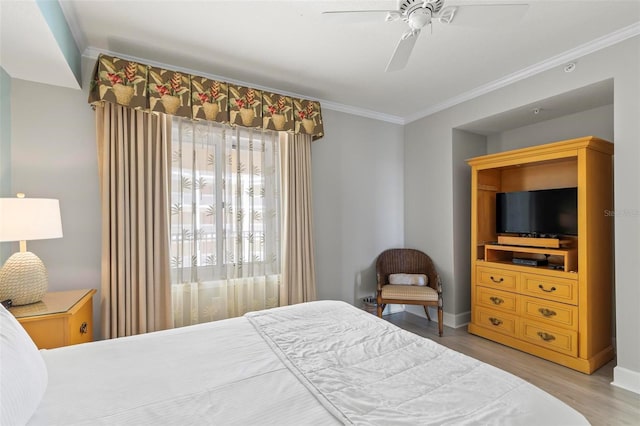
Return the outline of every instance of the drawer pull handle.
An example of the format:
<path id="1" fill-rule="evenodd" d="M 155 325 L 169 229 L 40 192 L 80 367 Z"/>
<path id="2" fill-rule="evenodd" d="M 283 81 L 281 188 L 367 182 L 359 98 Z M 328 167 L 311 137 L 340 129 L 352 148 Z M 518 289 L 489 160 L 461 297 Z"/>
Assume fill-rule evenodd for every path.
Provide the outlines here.
<path id="1" fill-rule="evenodd" d="M 495 283 L 501 283 L 505 280 L 503 279 L 505 278 L 501 277 L 498 279 L 494 278 L 494 276 L 490 276 L 490 279 Z"/>
<path id="2" fill-rule="evenodd" d="M 498 297 L 493 296 L 489 298 L 495 305 L 499 305 L 503 303 L 504 301 L 504 300 Z"/>
<path id="3" fill-rule="evenodd" d="M 541 284 L 539 284 L 538 288 L 545 292 L 549 292 L 548 293 L 556 291 L 556 288 L 554 287 L 550 287 L 552 288 L 548 290 L 544 288 L 545 287 Z"/>
<path id="4" fill-rule="evenodd" d="M 80 327 L 79 332 L 80 330 L 80 334 L 86 334 L 88 331 L 88 326 L 87 322 L 83 322 Z"/>
<path id="5" fill-rule="evenodd" d="M 552 310 L 545 308 L 539 308 L 538 310 L 543 316 L 548 317 L 555 316 L 556 314 L 556 312 Z"/>
<path id="6" fill-rule="evenodd" d="M 555 336 L 545 332 L 538 332 L 537 335 L 543 340 L 547 342 L 555 340 Z"/>
<path id="7" fill-rule="evenodd" d="M 501 325 L 503 322 L 503 321 L 497 318 L 491 317 L 490 316 L 489 321 L 493 324 L 491 325 L 497 326 Z"/>

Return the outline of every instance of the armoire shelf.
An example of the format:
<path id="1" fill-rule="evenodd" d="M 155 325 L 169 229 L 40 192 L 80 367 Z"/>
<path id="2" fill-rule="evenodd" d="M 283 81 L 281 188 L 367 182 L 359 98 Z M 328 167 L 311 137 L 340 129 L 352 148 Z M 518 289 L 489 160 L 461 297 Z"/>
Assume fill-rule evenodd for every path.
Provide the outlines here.
<path id="1" fill-rule="evenodd" d="M 577 249 L 574 248 L 562 249 L 502 245 L 493 245 L 489 244 L 485 246 L 485 255 L 484 259 L 487 261 L 501 263 L 512 264 L 514 258 L 536 259 L 547 260 L 549 264 L 539 268 L 544 268 L 567 271 L 568 272 L 577 272 Z"/>
<path id="2" fill-rule="evenodd" d="M 569 239 L 528 237 L 524 237 L 508 235 L 498 235 L 498 244 L 512 245 L 530 247 L 560 248 L 571 245 L 573 240 Z"/>

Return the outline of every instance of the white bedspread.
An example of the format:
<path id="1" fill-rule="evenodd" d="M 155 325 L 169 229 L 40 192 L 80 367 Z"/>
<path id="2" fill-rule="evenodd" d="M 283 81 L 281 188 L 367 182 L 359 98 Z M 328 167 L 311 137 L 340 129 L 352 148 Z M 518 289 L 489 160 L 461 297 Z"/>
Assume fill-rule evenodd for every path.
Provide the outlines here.
<path id="1" fill-rule="evenodd" d="M 408 332 L 342 302 L 326 301 L 250 313 L 246 316 L 285 363 L 324 405 L 345 424 L 410 425 L 481 425 L 493 424 L 516 425 L 582 425 L 588 423 L 582 415 L 554 397 L 513 375 Z"/>
<path id="2" fill-rule="evenodd" d="M 49 375 L 49 383 L 43 400 L 29 425 L 268 425 L 395 424 L 501 424 L 562 425 L 587 424 L 581 415 L 560 401 L 518 378 L 405 331 L 345 303 L 323 301 L 252 313 L 244 317 L 136 336 L 42 351 Z"/>
<path id="3" fill-rule="evenodd" d="M 340 424 L 283 364 L 244 317 L 147 334 L 42 351 L 49 374 L 49 382 L 43 401 L 28 425 L 172 425 L 267 425 Z"/>

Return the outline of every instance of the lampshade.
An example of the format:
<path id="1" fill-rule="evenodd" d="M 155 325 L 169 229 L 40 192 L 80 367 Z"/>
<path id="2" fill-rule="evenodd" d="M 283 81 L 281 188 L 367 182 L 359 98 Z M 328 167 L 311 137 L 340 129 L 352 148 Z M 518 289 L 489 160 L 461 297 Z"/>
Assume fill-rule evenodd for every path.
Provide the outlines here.
<path id="1" fill-rule="evenodd" d="M 39 302 L 46 293 L 48 285 L 48 277 L 46 269 L 41 260 L 34 254 L 26 250 L 26 241 L 32 240 L 56 238 L 62 237 L 62 227 L 58 200 L 52 199 L 24 198 L 24 194 L 18 194 L 18 198 L 0 198 L 0 242 L 7 241 L 20 241 L 20 251 L 12 255 L 0 270 L 0 300 L 11 299 L 14 305 L 21 305 Z"/>
<path id="2" fill-rule="evenodd" d="M 58 238 L 63 237 L 59 205 L 59 201 L 55 199 L 25 198 L 0 198 L 0 242 L 7 241 L 25 241 L 43 239 Z"/>

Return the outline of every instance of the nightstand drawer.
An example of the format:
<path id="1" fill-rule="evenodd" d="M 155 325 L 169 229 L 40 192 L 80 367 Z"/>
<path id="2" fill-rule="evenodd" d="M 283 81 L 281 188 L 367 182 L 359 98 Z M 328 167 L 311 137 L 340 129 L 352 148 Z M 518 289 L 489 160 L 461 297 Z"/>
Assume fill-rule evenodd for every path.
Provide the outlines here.
<path id="1" fill-rule="evenodd" d="M 46 294 L 42 301 L 32 304 L 12 307 L 10 310 L 24 328 L 39 349 L 49 349 L 93 341 L 93 296 L 97 290 L 73 290 L 61 292 L 51 292 Z"/>
<path id="2" fill-rule="evenodd" d="M 66 320 L 61 317 L 53 318 L 34 320 L 28 318 L 18 320 L 20 322 L 39 349 L 50 349 L 65 346 L 66 338 L 65 327 L 66 329 Z"/>
<path id="3" fill-rule="evenodd" d="M 477 284 L 491 287 L 503 290 L 515 291 L 519 291 L 519 273 L 512 271 L 486 267 L 482 266 L 477 266 Z"/>
<path id="4" fill-rule="evenodd" d="M 69 318 L 69 345 L 89 342 L 93 341 L 93 317 L 92 302 L 90 299 L 89 302 L 83 304 L 78 311 Z"/>

